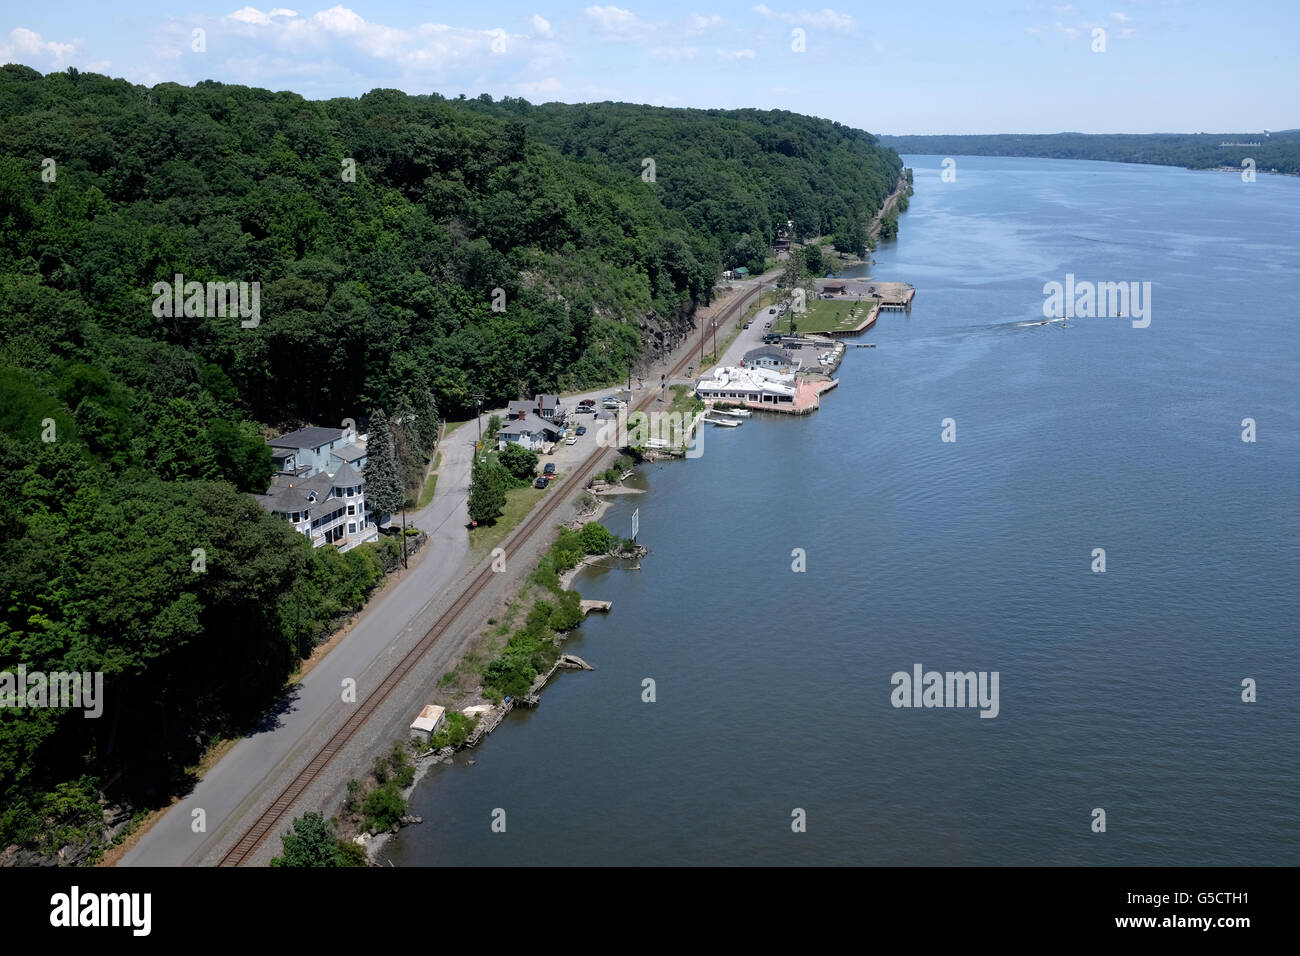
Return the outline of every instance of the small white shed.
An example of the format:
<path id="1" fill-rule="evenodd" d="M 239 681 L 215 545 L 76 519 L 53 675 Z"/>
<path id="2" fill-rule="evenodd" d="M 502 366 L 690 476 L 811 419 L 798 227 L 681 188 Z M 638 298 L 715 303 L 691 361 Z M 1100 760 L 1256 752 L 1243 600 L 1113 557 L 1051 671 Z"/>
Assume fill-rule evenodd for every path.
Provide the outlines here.
<path id="1" fill-rule="evenodd" d="M 426 743 L 430 742 L 433 736 L 437 731 L 443 719 L 445 708 L 441 706 L 431 704 L 423 707 L 419 715 L 410 726 L 410 730 L 412 737 L 419 739 Z"/>

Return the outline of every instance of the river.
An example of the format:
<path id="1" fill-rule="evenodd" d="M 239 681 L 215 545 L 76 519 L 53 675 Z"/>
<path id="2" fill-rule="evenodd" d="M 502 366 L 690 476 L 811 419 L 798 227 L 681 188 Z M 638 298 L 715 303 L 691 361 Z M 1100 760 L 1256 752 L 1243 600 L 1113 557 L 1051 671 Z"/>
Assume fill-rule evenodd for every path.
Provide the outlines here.
<path id="1" fill-rule="evenodd" d="M 590 618 L 566 646 L 598 669 L 560 674 L 535 711 L 516 712 L 478 750 L 425 777 L 410 804 L 426 823 L 403 831 L 383 852 L 393 864 L 1294 864 L 1300 849 L 1300 414 L 1300 306 L 1300 179 L 1074 161 L 957 157 L 955 181 L 943 181 L 939 156 L 910 156 L 917 188 L 896 240 L 880 244 L 872 274 L 918 287 L 911 313 L 885 313 L 839 369 L 840 386 L 806 419 L 754 415 L 740 429 L 707 428 L 702 458 L 642 468 L 646 494 L 619 498 L 604 521 L 622 535 L 639 506 L 642 569 L 586 572 L 575 585 L 585 597 L 612 600 L 612 614 Z M 1151 282 L 1150 326 L 1136 329 L 1128 318 L 1077 318 L 1041 326 L 1045 284 L 1071 273 L 1080 281 Z M 982 719 L 978 707 L 894 707 L 892 674 L 924 670 L 998 673 L 998 715 Z M 1242 441 L 1245 418 L 1255 420 L 1256 441 Z M 505 810 L 505 833 L 492 830 L 494 810 Z M 941 440 L 943 420 L 952 418 L 956 441 Z M 655 702 L 643 701 L 644 679 L 654 680 Z M 1256 701 L 1243 701 L 1243 681 L 1254 681 Z"/>

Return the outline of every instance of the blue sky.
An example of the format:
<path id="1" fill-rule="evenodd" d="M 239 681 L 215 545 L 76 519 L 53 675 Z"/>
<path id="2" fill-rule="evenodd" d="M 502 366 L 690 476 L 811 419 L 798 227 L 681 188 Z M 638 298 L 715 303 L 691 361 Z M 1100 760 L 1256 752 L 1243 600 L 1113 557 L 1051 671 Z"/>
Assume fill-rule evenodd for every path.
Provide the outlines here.
<path id="1" fill-rule="evenodd" d="M 679 106 L 780 108 L 823 116 L 877 133 L 1248 131 L 1300 127 L 1295 108 L 1300 0 L 1243 4 L 1170 0 L 903 2 L 837 3 L 834 7 L 785 3 L 709 3 L 704 0 L 617 0 L 605 3 L 499 0 L 489 3 L 317 2 L 255 7 L 213 0 L 137 0 L 124 10 L 99 0 L 10 5 L 0 17 L 0 61 L 23 63 L 45 72 L 74 66 L 146 84 L 212 79 L 298 92 L 310 98 L 354 96 L 377 87 L 457 95 L 522 96 L 534 102 L 612 100 Z M 1097 29 L 1104 30 L 1105 51 L 1093 52 Z M 193 50 L 195 29 L 203 30 L 203 52 Z"/>

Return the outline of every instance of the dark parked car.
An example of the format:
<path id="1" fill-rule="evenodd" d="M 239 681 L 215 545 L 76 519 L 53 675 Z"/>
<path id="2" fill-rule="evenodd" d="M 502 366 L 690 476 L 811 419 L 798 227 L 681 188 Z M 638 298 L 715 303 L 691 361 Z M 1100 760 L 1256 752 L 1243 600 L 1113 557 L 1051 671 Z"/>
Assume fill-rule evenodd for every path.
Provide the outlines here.
<path id="1" fill-rule="evenodd" d="M 583 435 L 587 432 L 586 426 L 580 426 L 576 429 L 576 433 L 579 437 Z"/>
<path id="2" fill-rule="evenodd" d="M 595 400 L 585 399 L 578 403 L 579 408 L 586 407 L 594 407 L 596 403 Z"/>
<path id="3" fill-rule="evenodd" d="M 534 483 L 534 488 L 545 489 L 549 483 L 549 478 L 545 477 L 538 477 Z"/>
<path id="4" fill-rule="evenodd" d="M 556 468 L 555 463 L 548 463 L 544 466 L 543 475 L 548 476 L 554 475 Z"/>

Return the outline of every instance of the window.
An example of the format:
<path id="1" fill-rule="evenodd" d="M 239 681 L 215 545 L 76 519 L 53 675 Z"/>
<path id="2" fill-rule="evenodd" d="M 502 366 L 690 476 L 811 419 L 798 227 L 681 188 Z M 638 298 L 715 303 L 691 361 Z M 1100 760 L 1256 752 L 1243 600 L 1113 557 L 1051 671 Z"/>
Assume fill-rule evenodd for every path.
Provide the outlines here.
<path id="1" fill-rule="evenodd" d="M 351 516 L 355 515 L 355 505 L 348 505 L 347 510 L 348 515 Z"/>
<path id="2" fill-rule="evenodd" d="M 356 529 L 355 527 L 355 523 L 348 523 L 348 533 L 354 533 Z"/>

